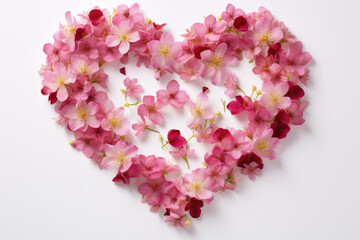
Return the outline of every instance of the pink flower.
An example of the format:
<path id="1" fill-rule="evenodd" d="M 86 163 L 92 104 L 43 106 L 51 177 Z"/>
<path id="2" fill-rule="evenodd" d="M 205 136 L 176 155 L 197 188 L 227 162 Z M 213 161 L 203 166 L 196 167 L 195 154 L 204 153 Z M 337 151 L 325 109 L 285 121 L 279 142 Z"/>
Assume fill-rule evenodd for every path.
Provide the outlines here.
<path id="1" fill-rule="evenodd" d="M 195 154 L 195 150 L 194 149 L 190 149 L 188 145 L 186 144 L 184 145 L 176 150 L 177 151 L 170 151 L 169 153 L 176 159 L 182 158 L 183 159 L 187 161 L 187 158 L 193 156 Z"/>
<path id="2" fill-rule="evenodd" d="M 235 163 L 236 160 L 235 160 L 230 152 L 221 148 L 220 146 L 216 145 L 215 146 L 212 150 L 212 153 L 210 154 L 206 154 L 205 157 L 205 162 L 209 165 L 216 164 L 214 163 L 219 163 L 223 166 L 227 167 L 230 166 Z"/>
<path id="3" fill-rule="evenodd" d="M 261 170 L 258 166 L 258 163 L 254 162 L 249 163 L 251 164 L 244 164 L 244 168 L 240 170 L 243 175 L 248 175 L 248 176 L 251 180 L 255 180 L 255 177 L 260 175 L 262 171 Z"/>
<path id="4" fill-rule="evenodd" d="M 304 66 L 310 62 L 312 58 L 310 54 L 306 52 L 302 52 L 303 47 L 301 42 L 297 41 L 289 46 L 288 51 L 284 52 L 280 55 L 280 63 L 281 65 L 285 70 L 286 71 L 290 73 L 295 73 L 300 76 L 304 75 L 306 71 Z"/>
<path id="5" fill-rule="evenodd" d="M 101 127 L 105 130 L 111 130 L 116 134 L 120 136 L 124 136 L 127 135 L 130 124 L 128 120 L 124 120 L 123 115 L 125 111 L 123 107 L 120 107 L 109 114 L 108 114 L 107 118 L 104 118 L 101 123 Z"/>
<path id="6" fill-rule="evenodd" d="M 155 124 L 159 125 L 163 123 L 163 118 L 162 114 L 158 111 L 162 106 L 157 101 L 155 104 L 155 97 L 153 96 L 147 95 L 143 97 L 143 103 L 138 107 L 137 111 L 139 116 L 143 117 L 147 117 Z"/>
<path id="7" fill-rule="evenodd" d="M 102 144 L 98 139 L 90 135 L 89 136 L 81 132 L 76 132 L 75 135 L 76 138 L 74 142 L 73 147 L 78 150 L 83 152 L 85 156 L 89 157 L 89 158 L 94 154 L 95 150 L 98 150 L 100 145 Z"/>
<path id="8" fill-rule="evenodd" d="M 227 66 L 231 64 L 235 61 L 235 57 L 227 55 L 225 55 L 227 48 L 227 44 L 225 43 L 221 43 L 216 49 L 214 53 L 210 50 L 206 50 L 202 52 L 201 53 L 201 59 L 206 63 L 207 67 L 206 66 L 204 73 L 203 71 L 202 77 L 210 77 L 213 84 L 216 85 L 222 80 L 227 78 L 229 76 L 230 72 L 227 68 Z"/>
<path id="9" fill-rule="evenodd" d="M 256 35 L 255 34 L 257 44 L 258 44 L 264 49 L 272 44 L 277 42 L 281 40 L 283 38 L 283 34 L 282 30 L 278 27 L 274 26 L 273 22 L 273 19 L 268 17 L 264 16 L 256 22 L 254 31 Z"/>
<path id="10" fill-rule="evenodd" d="M 120 170 L 118 173 L 113 179 L 112 181 L 115 182 L 123 182 L 123 183 L 128 185 L 130 182 L 130 178 L 135 178 L 139 176 L 141 171 L 139 165 L 137 164 L 132 164 L 128 170 L 124 172 L 120 172 Z"/>
<path id="11" fill-rule="evenodd" d="M 143 176 L 149 179 L 155 179 L 160 178 L 163 174 L 163 170 L 165 166 L 165 159 L 161 157 L 156 157 L 153 155 L 151 155 L 147 157 L 143 155 L 142 156 L 140 153 L 139 158 L 140 163 L 144 169 L 142 172 Z"/>
<path id="12" fill-rule="evenodd" d="M 184 209 L 180 208 L 175 210 L 169 211 L 169 214 L 165 220 L 165 222 L 172 222 L 174 226 L 176 226 L 180 225 L 181 227 L 185 227 L 189 222 L 185 214 L 185 213 Z"/>
<path id="13" fill-rule="evenodd" d="M 267 158 L 271 160 L 275 159 L 276 158 L 276 154 L 274 150 L 275 147 L 279 144 L 279 140 L 277 138 L 273 138 L 272 136 L 273 134 L 273 130 L 271 129 L 266 129 L 264 130 L 255 132 L 253 139 L 253 147 L 252 151 L 260 157 Z"/>
<path id="14" fill-rule="evenodd" d="M 172 186 L 166 193 L 163 197 L 162 203 L 165 208 L 174 210 L 179 209 L 180 204 L 185 200 L 185 195 L 180 192 L 175 186 Z"/>
<path id="15" fill-rule="evenodd" d="M 215 183 L 211 184 L 215 187 L 211 190 L 214 192 L 216 192 L 223 188 L 225 183 L 225 175 L 229 169 L 228 166 L 224 165 L 217 161 L 213 161 L 208 163 L 207 162 L 207 166 L 208 172 L 207 170 L 208 177 Z"/>
<path id="16" fill-rule="evenodd" d="M 303 113 L 305 109 L 308 105 L 309 103 L 306 101 L 292 101 L 292 102 L 289 108 L 286 109 L 286 111 L 290 119 L 290 123 L 294 125 L 302 125 L 305 121 L 303 118 Z"/>
<path id="17" fill-rule="evenodd" d="M 130 47 L 130 43 L 138 41 L 140 39 L 139 35 L 137 31 L 133 32 L 132 31 L 134 24 L 132 21 L 128 20 L 124 20 L 120 22 L 119 26 L 112 25 L 111 30 L 111 34 L 107 36 L 105 42 L 108 47 L 114 47 L 119 46 L 119 51 L 121 54 L 125 54 L 129 51 Z"/>
<path id="18" fill-rule="evenodd" d="M 148 126 L 146 123 L 146 121 L 144 117 L 140 116 L 142 118 L 138 121 L 139 122 L 132 125 L 132 129 L 136 131 L 135 136 L 139 136 L 138 137 L 142 135 L 142 134 Z"/>
<path id="19" fill-rule="evenodd" d="M 150 41 L 147 45 L 152 56 L 153 56 L 152 60 L 155 68 L 161 67 L 164 63 L 167 65 L 171 65 L 173 62 L 174 58 L 176 58 L 180 56 L 182 52 L 181 43 L 177 42 L 178 43 L 174 43 L 174 39 L 171 35 L 167 33 L 163 33 L 161 36 L 160 40 L 154 40 Z"/>
<path id="20" fill-rule="evenodd" d="M 260 107 L 257 100 L 254 105 L 257 106 L 259 106 L 249 113 L 248 118 L 250 122 L 250 124 L 256 127 L 256 128 L 260 128 L 268 126 L 268 122 L 269 122 L 272 116 L 270 112 L 268 110 L 261 106 Z"/>
<path id="21" fill-rule="evenodd" d="M 235 96 L 236 91 L 238 88 L 238 80 L 235 74 L 231 74 L 227 77 L 226 82 L 224 85 L 226 88 L 225 94 L 229 97 L 232 98 Z"/>
<path id="22" fill-rule="evenodd" d="M 107 84 L 108 76 L 109 75 L 105 74 L 103 69 L 101 69 L 94 74 L 89 77 L 89 81 L 92 83 L 96 83 L 100 85 L 101 87 L 106 88 L 107 88 Z"/>
<path id="23" fill-rule="evenodd" d="M 91 90 L 93 90 L 93 87 L 91 83 L 90 83 L 85 75 L 80 75 L 78 78 L 74 83 L 70 85 L 71 87 L 72 92 L 71 97 L 77 100 L 78 102 L 83 100 L 87 100 L 90 94 Z"/>
<path id="24" fill-rule="evenodd" d="M 211 179 L 207 177 L 207 170 L 204 168 L 199 168 L 197 169 L 192 171 L 191 174 L 185 174 L 185 175 L 182 179 L 182 188 L 183 193 L 200 200 L 204 200 L 211 201 L 213 197 L 213 195 L 210 189 L 212 189 L 211 183 L 212 183 Z"/>
<path id="25" fill-rule="evenodd" d="M 161 90 L 157 91 L 157 97 L 158 101 L 165 105 L 166 104 L 168 103 L 173 106 L 177 108 L 182 108 L 184 104 L 188 101 L 189 97 L 186 92 L 187 91 L 181 90 L 179 90 L 179 85 L 177 81 L 175 80 L 171 80 L 167 85 L 166 90 Z"/>
<path id="26" fill-rule="evenodd" d="M 195 103 L 191 101 L 188 102 L 187 105 L 190 111 L 192 116 L 187 122 L 187 126 L 190 127 L 194 126 L 195 124 L 199 124 L 203 119 L 207 120 L 215 117 L 215 114 L 206 106 L 209 100 L 207 94 L 203 92 L 201 92 L 197 97 Z"/>
<path id="27" fill-rule="evenodd" d="M 140 92 L 144 91 L 140 84 L 137 84 L 138 80 L 136 78 L 132 79 L 131 79 L 127 77 L 127 78 L 124 79 L 124 85 L 126 88 L 126 95 L 129 96 L 133 96 L 137 98 L 137 99 L 141 99 Z"/>
<path id="28" fill-rule="evenodd" d="M 181 79 L 187 81 L 195 81 L 199 79 L 201 75 L 205 68 L 205 66 L 202 62 L 198 60 L 193 58 L 186 62 L 186 63 L 179 65 L 178 73 L 179 73 Z"/>
<path id="29" fill-rule="evenodd" d="M 228 150 L 232 150 L 234 145 L 234 140 L 232 135 L 228 129 L 219 128 L 213 133 L 212 137 L 212 141 L 213 143 L 217 143 L 219 142 L 224 149 Z"/>
<path id="30" fill-rule="evenodd" d="M 237 130 L 231 127 L 230 132 L 232 134 L 234 141 L 233 145 L 233 149 L 231 151 L 231 155 L 236 159 L 240 158 L 241 154 L 248 151 L 252 148 L 252 144 L 250 142 L 246 141 L 246 134 L 245 132 L 241 130 Z"/>
<path id="31" fill-rule="evenodd" d="M 135 23 L 142 23 L 144 22 L 144 18 L 142 14 L 139 11 L 139 4 L 135 3 L 130 7 L 130 8 L 126 5 L 123 4 L 118 6 L 116 10 L 117 10 L 117 14 L 114 16 L 112 20 L 115 25 L 117 25 L 123 21 L 126 20 L 130 20 Z"/>
<path id="32" fill-rule="evenodd" d="M 75 19 L 71 17 L 71 12 L 69 11 L 65 13 L 65 16 L 67 23 L 68 24 L 64 25 L 60 24 L 60 31 L 56 34 L 54 36 L 55 40 L 59 40 L 63 42 L 69 47 L 69 48 L 71 52 L 74 48 L 75 46 L 75 36 L 77 23 Z"/>
<path id="33" fill-rule="evenodd" d="M 224 22 L 217 21 L 215 17 L 212 15 L 210 15 L 205 18 L 205 22 L 204 24 L 200 23 L 194 23 L 192 27 L 197 35 L 207 41 L 214 42 L 218 41 L 219 40 L 221 35 L 225 29 L 226 27 L 226 23 Z"/>
<path id="34" fill-rule="evenodd" d="M 79 54 L 83 54 L 87 56 L 91 59 L 98 59 L 99 55 L 99 52 L 97 48 L 97 42 L 96 38 L 92 37 L 85 37 L 80 41 L 78 42 L 77 49 Z"/>
<path id="35" fill-rule="evenodd" d="M 104 149 L 106 156 L 101 162 L 101 166 L 105 168 L 108 167 L 117 167 L 119 168 L 119 172 L 125 172 L 129 169 L 133 162 L 133 158 L 137 155 L 137 152 L 138 148 L 134 145 L 128 145 L 126 142 L 122 141 L 118 141 L 115 145 L 105 144 Z"/>
<path id="36" fill-rule="evenodd" d="M 45 86 L 49 88 L 51 93 L 56 92 L 57 92 L 56 96 L 59 101 L 64 102 L 68 97 L 68 95 L 67 84 L 75 82 L 76 78 L 76 76 L 66 69 L 66 66 L 62 63 L 58 62 L 54 64 L 52 73 L 49 71 L 44 73 L 45 78 L 42 83 L 44 87 Z"/>
<path id="37" fill-rule="evenodd" d="M 97 104 L 93 102 L 86 103 L 85 101 L 80 101 L 80 102 L 75 105 L 76 104 L 71 103 L 67 105 L 62 108 L 62 113 L 63 113 L 65 117 L 69 118 L 69 126 L 72 131 L 74 131 L 80 129 L 83 131 L 86 131 L 87 127 L 90 126 L 94 128 L 98 128 L 100 125 L 100 121 L 96 118 L 96 114 L 98 110 Z"/>
<path id="38" fill-rule="evenodd" d="M 154 206 L 160 204 L 162 199 L 164 195 L 167 191 L 169 189 L 173 186 L 173 183 L 169 182 L 164 179 L 164 177 L 159 177 L 161 178 L 153 179 L 147 179 L 147 181 L 139 185 L 138 190 L 140 193 L 144 195 L 147 203 Z"/>
<path id="39" fill-rule="evenodd" d="M 229 3 L 226 8 L 226 11 L 221 14 L 222 19 L 228 23 L 228 26 L 232 26 L 234 21 L 238 16 L 242 16 L 247 15 L 242 11 L 244 10 L 239 9 L 235 9 L 234 5 L 233 5 Z"/>
<path id="40" fill-rule="evenodd" d="M 74 73 L 79 74 L 84 74 L 89 75 L 93 74 L 97 71 L 99 70 L 99 66 L 97 62 L 95 61 L 91 61 L 89 60 L 85 57 L 77 55 L 73 55 L 71 58 L 71 65 L 74 72 Z"/>
<path id="41" fill-rule="evenodd" d="M 270 81 L 270 80 L 272 77 L 280 72 L 281 68 L 279 64 L 275 62 L 275 58 L 272 57 L 272 56 L 265 58 L 266 57 L 260 55 L 256 57 L 255 62 L 256 66 L 253 68 L 253 72 L 258 75 L 259 73 L 261 78 L 264 81 Z"/>
<path id="42" fill-rule="evenodd" d="M 98 48 L 101 59 L 105 62 L 112 62 L 116 60 L 116 59 L 120 59 L 122 56 L 123 55 L 119 52 L 119 48 L 117 47 L 108 47 L 105 42 L 99 42 L 98 44 Z"/>
<path id="43" fill-rule="evenodd" d="M 291 104 L 291 100 L 289 97 L 285 97 L 285 94 L 288 92 L 289 86 L 286 82 L 282 83 L 280 83 L 274 86 L 271 82 L 265 82 L 263 83 L 263 87 L 262 89 L 264 93 L 261 98 L 260 101 L 272 115 L 276 113 L 278 109 L 283 109 L 288 108 Z"/>

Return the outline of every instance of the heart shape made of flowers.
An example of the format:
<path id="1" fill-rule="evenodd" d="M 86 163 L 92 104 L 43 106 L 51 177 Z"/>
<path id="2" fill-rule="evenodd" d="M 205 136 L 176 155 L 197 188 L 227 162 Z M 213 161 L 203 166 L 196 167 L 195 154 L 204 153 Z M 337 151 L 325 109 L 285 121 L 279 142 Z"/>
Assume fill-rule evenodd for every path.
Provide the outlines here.
<path id="1" fill-rule="evenodd" d="M 261 173 L 264 166 L 263 159 L 276 159 L 274 148 L 288 135 L 291 126 L 304 124 L 303 113 L 309 102 L 302 100 L 304 92 L 300 84 L 306 85 L 310 71 L 305 66 L 311 61 L 311 54 L 302 51 L 302 45 L 283 23 L 275 19 L 269 11 L 262 7 L 256 12 L 248 14 L 230 4 L 217 20 L 212 14 L 206 17 L 204 23 L 195 23 L 186 31 L 183 42 L 175 42 L 171 35 L 163 31 L 164 24 L 159 25 L 144 17 L 139 11 L 139 5 L 135 4 L 130 7 L 122 4 L 111 12 L 97 7 L 80 15 L 78 19 L 72 18 L 70 12 L 65 13 L 67 22 L 54 35 L 54 44 L 45 44 L 43 50 L 47 56 L 46 63 L 39 72 L 44 77 L 42 93 L 49 96 L 50 103 L 55 105 L 59 123 L 75 134 L 75 140 L 70 144 L 98 163 L 101 168 L 114 167 L 119 170 L 113 181 L 128 184 L 132 178 L 140 179 L 138 190 L 154 212 L 163 211 L 166 221 L 183 227 L 190 224 L 190 217 L 199 218 L 204 203 L 211 203 L 216 192 L 235 189 L 240 174 L 246 175 L 252 180 Z M 234 99 L 227 104 L 223 103 L 233 116 L 248 112 L 248 123 L 244 129 L 224 128 L 215 125 L 220 112 L 214 113 L 208 103 L 207 87 L 203 88 L 193 102 L 185 90 L 179 88 L 179 83 L 175 80 L 169 81 L 165 89 L 158 90 L 155 96 L 149 95 L 141 96 L 142 87 L 136 79 L 125 78 L 124 82 L 125 108 L 136 106 L 140 121 L 132 124 L 124 116 L 124 107 L 115 108 L 105 91 L 99 89 L 99 85 L 106 90 L 108 76 L 104 71 L 102 65 L 119 60 L 125 65 L 130 57 L 137 59 L 137 65 L 155 69 L 155 79 L 159 80 L 165 74 L 177 74 L 183 81 L 199 81 L 207 77 L 215 85 L 223 84 L 226 88 L 225 94 Z M 212 150 L 204 155 L 204 167 L 195 169 L 181 177 L 176 177 L 180 168 L 161 157 L 143 155 L 138 153 L 139 148 L 126 139 L 131 128 L 136 131 L 135 136 L 141 136 L 145 130 L 160 133 L 148 124 L 161 125 L 164 121 L 161 109 L 166 105 L 181 109 L 186 106 L 191 115 L 186 124 L 194 133 L 187 141 L 178 129 L 170 129 L 166 140 L 160 135 L 163 146 L 170 145 L 176 150 L 170 152 L 173 157 L 185 160 L 188 165 L 188 158 L 195 153 L 188 142 L 192 139 L 212 145 Z M 249 96 L 239 87 L 236 76 L 227 68 L 237 60 L 241 60 L 244 56 L 255 65 L 252 71 L 262 79 L 262 89 L 254 88 Z M 127 97 L 136 98 L 136 103 L 129 103 Z M 119 71 L 126 76 L 125 66 Z"/>

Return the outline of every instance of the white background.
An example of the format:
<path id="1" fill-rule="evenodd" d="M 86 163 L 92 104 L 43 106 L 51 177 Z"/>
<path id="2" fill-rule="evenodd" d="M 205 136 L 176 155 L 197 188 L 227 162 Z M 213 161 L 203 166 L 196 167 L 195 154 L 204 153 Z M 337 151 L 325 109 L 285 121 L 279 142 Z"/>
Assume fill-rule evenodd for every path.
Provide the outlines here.
<path id="1" fill-rule="evenodd" d="M 74 15 L 97 5 L 111 9 L 121 3 L 117 1 L 72 1 L 68 0 L 58 1 L 34 0 L 30 1 L 3 1 L 0 17 L 0 86 L 1 122 L 0 141 L 0 239 L 88 239 L 311 239 L 360 239 L 360 210 L 359 103 L 359 45 L 360 35 L 358 14 L 360 9 L 359 1 L 353 0 L 335 1 L 331 0 L 323 1 L 306 0 L 298 1 L 234 1 L 233 3 L 247 12 L 254 11 L 262 5 L 271 10 L 275 17 L 285 22 L 290 29 L 304 44 L 304 49 L 312 54 L 311 77 L 306 92 L 310 105 L 305 114 L 306 124 L 300 127 L 295 127 L 277 150 L 278 157 L 275 161 L 267 162 L 262 175 L 254 183 L 243 177 L 236 191 L 218 194 L 210 205 L 204 207 L 202 216 L 187 229 L 175 228 L 163 222 L 164 218 L 149 211 L 149 207 L 141 202 L 141 197 L 134 186 L 115 185 L 111 182 L 114 172 L 101 170 L 81 153 L 71 148 L 67 142 L 72 138 L 51 118 L 57 116 L 46 98 L 40 94 L 41 78 L 36 72 L 45 60 L 42 50 L 43 43 L 52 42 L 52 35 L 58 28 L 59 21 L 64 22 L 64 13 L 70 9 Z M 168 22 L 167 29 L 180 40 L 179 35 L 194 22 L 203 21 L 203 15 L 213 14 L 218 17 L 225 8 L 228 1 L 185 0 L 177 1 L 138 1 L 144 14 L 159 23 Z M 161 84 L 152 79 L 152 73 L 129 65 L 128 70 L 130 77 L 137 77 L 144 86 L 157 86 L 149 89 L 153 93 Z M 121 103 L 120 91 L 122 78 L 115 67 L 110 75 L 110 94 L 116 103 Z M 245 89 L 249 90 L 252 84 L 249 79 L 257 79 L 251 73 L 251 67 L 245 62 L 240 64 L 236 70 Z M 164 155 L 155 136 L 149 133 L 141 152 Z M 176 128 L 184 129 L 184 121 L 173 117 Z M 200 164 L 202 151 L 198 150 L 199 158 L 192 161 L 193 166 Z M 175 125 L 164 126 L 163 132 Z"/>

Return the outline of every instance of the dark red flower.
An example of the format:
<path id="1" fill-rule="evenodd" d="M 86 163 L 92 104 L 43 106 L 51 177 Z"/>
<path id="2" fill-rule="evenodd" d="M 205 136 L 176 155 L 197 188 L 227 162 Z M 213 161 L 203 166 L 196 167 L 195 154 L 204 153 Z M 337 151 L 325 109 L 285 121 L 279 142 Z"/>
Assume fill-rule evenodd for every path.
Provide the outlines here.
<path id="1" fill-rule="evenodd" d="M 202 92 L 206 93 L 207 92 L 209 88 L 205 86 L 202 88 Z"/>
<path id="2" fill-rule="evenodd" d="M 233 148 L 234 146 L 234 140 L 232 135 L 228 129 L 219 128 L 213 133 L 212 138 L 212 142 L 215 143 L 220 142 L 223 148 L 228 150 Z"/>
<path id="3" fill-rule="evenodd" d="M 204 205 L 202 200 L 199 200 L 195 198 L 191 198 L 189 202 L 187 203 L 185 207 L 185 211 L 187 211 L 189 210 L 190 215 L 194 218 L 199 218 L 201 214 L 201 208 Z"/>
<path id="4" fill-rule="evenodd" d="M 115 182 L 123 182 L 123 183 L 128 185 L 130 182 L 130 178 L 134 178 L 139 176 L 140 174 L 140 169 L 138 164 L 133 164 L 128 170 L 122 173 L 123 172 L 120 172 L 114 177 L 112 181 Z"/>
<path id="5" fill-rule="evenodd" d="M 227 108 L 231 113 L 232 115 L 236 115 L 241 113 L 244 110 L 250 108 L 250 107 L 252 104 L 252 100 L 247 96 L 244 97 L 244 98 L 240 95 L 239 95 L 235 97 L 236 99 L 235 101 L 231 101 L 227 106 Z"/>
<path id="6" fill-rule="evenodd" d="M 305 94 L 303 90 L 300 86 L 293 83 L 289 81 L 288 82 L 289 86 L 289 90 L 288 91 L 285 95 L 286 97 L 290 97 L 293 100 L 297 100 L 303 97 Z"/>
<path id="7" fill-rule="evenodd" d="M 159 30 L 163 28 L 166 24 L 166 23 L 161 24 L 159 25 L 154 22 L 153 21 L 153 25 L 156 30 Z"/>
<path id="8" fill-rule="evenodd" d="M 193 50 L 193 51 L 195 58 L 200 59 L 201 59 L 201 52 L 206 51 L 204 50 L 209 50 L 210 48 L 204 46 L 196 45 L 195 45 L 192 50 Z"/>
<path id="9" fill-rule="evenodd" d="M 184 137 L 182 137 L 179 130 L 178 130 L 173 129 L 169 131 L 167 136 L 169 144 L 174 147 L 179 148 L 180 148 L 185 145 L 187 141 L 186 140 Z"/>
<path id="10" fill-rule="evenodd" d="M 263 169 L 263 162 L 261 158 L 254 153 L 252 152 L 248 153 L 246 153 L 241 156 L 237 163 L 237 166 L 240 167 L 245 167 L 244 164 L 250 165 L 249 164 L 252 162 L 256 162 L 258 164 L 258 168 Z"/>
<path id="11" fill-rule="evenodd" d="M 285 110 L 282 110 L 278 112 L 274 119 L 274 121 L 280 121 L 286 123 L 286 124 L 289 123 L 290 119 L 289 115 L 287 114 Z"/>
<path id="12" fill-rule="evenodd" d="M 248 25 L 247 21 L 244 17 L 240 16 L 238 17 L 234 20 L 234 24 L 233 24 L 235 29 L 240 31 L 245 32 L 248 30 Z"/>
<path id="13" fill-rule="evenodd" d="M 281 121 L 276 121 L 271 124 L 271 128 L 273 129 L 273 133 L 272 137 L 275 138 L 281 139 L 286 137 L 288 132 L 290 131 L 290 127 L 285 123 Z"/>
<path id="14" fill-rule="evenodd" d="M 93 25 L 97 25 L 101 22 L 105 20 L 104 16 L 101 10 L 97 9 L 94 9 L 89 12 L 89 18 L 92 24 Z"/>
<path id="15" fill-rule="evenodd" d="M 51 104 L 52 104 L 56 103 L 58 99 L 57 98 L 57 90 L 56 92 L 50 93 L 48 99 L 50 103 Z"/>
<path id="16" fill-rule="evenodd" d="M 272 55 L 273 57 L 278 58 L 279 54 L 282 52 L 281 45 L 280 43 L 274 43 L 272 44 L 271 44 L 268 50 L 268 56 Z"/>
<path id="17" fill-rule="evenodd" d="M 75 37 L 75 41 L 78 41 L 85 37 L 86 35 L 85 29 L 81 28 L 77 28 L 76 30 Z"/>
<path id="18" fill-rule="evenodd" d="M 125 67 L 121 67 L 123 68 L 120 68 L 120 73 L 124 75 L 126 75 L 126 71 Z"/>

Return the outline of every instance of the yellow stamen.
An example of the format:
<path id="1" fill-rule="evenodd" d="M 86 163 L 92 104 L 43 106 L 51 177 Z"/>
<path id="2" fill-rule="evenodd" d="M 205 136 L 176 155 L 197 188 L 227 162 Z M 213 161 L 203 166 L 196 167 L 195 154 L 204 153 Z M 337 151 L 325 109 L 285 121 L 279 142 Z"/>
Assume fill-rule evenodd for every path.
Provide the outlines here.
<path id="1" fill-rule="evenodd" d="M 74 141 L 72 140 L 68 143 L 72 146 L 74 145 Z"/>
<path id="2" fill-rule="evenodd" d="M 217 69 L 221 67 L 223 63 L 222 59 L 215 56 L 213 56 L 212 55 L 211 60 L 208 64 L 208 66 L 212 69 L 217 68 Z"/>
<path id="3" fill-rule="evenodd" d="M 171 53 L 169 47 L 170 46 L 165 45 L 161 45 L 159 48 L 159 55 L 163 57 L 170 57 L 171 54 L 169 53 Z"/>

